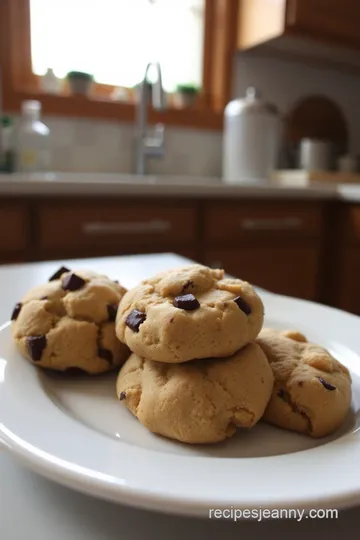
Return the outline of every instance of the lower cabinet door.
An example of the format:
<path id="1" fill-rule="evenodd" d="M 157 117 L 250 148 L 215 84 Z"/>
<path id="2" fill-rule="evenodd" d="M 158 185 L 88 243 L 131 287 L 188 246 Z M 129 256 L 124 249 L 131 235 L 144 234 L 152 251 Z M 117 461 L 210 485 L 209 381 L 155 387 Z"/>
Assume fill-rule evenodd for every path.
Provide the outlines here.
<path id="1" fill-rule="evenodd" d="M 360 247 L 348 247 L 345 251 L 342 262 L 342 267 L 338 282 L 338 292 L 339 290 L 337 305 L 340 309 L 359 315 L 360 315 L 360 282 L 359 278 L 360 272 Z"/>
<path id="2" fill-rule="evenodd" d="M 300 298 L 317 300 L 319 261 L 319 251 L 318 246 L 309 245 L 303 246 L 272 246 L 259 245 L 242 247 L 237 250 L 216 249 L 207 251 L 205 257 L 207 265 L 214 267 L 221 267 L 228 273 L 272 292 Z"/>

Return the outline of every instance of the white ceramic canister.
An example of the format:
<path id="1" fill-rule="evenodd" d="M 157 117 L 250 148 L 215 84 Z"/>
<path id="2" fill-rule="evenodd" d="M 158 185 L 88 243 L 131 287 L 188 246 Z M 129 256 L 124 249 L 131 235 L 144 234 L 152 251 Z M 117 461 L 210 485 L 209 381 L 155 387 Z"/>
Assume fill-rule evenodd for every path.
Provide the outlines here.
<path id="1" fill-rule="evenodd" d="M 279 156 L 282 136 L 282 121 L 276 107 L 261 100 L 257 91 L 253 88 L 248 88 L 245 99 L 237 99 L 227 104 L 224 113 L 223 162 L 223 180 L 228 183 L 262 183 L 267 179 L 270 172 L 278 167 Z"/>

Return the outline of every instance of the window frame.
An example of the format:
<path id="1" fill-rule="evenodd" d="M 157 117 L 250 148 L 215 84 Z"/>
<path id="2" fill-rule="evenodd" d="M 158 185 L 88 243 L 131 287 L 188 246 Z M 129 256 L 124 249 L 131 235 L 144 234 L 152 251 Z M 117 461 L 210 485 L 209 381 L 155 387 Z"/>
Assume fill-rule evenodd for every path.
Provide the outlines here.
<path id="1" fill-rule="evenodd" d="M 134 122 L 136 113 L 136 105 L 130 102 L 126 103 L 113 101 L 108 97 L 113 88 L 111 85 L 95 84 L 92 96 L 53 95 L 42 92 L 39 86 L 39 78 L 31 71 L 30 0 L 0 0 L 0 62 L 2 78 L 3 109 L 10 114 L 20 112 L 21 101 L 28 99 L 39 99 L 42 103 L 44 115 L 110 119 L 116 121 Z M 161 122 L 168 124 L 217 130 L 222 128 L 224 107 L 231 98 L 233 63 L 236 48 L 238 0 L 205 0 L 204 60 L 203 65 L 203 82 L 202 93 L 193 109 L 181 109 L 170 108 L 164 111 L 155 111 L 149 106 L 149 123 Z"/>

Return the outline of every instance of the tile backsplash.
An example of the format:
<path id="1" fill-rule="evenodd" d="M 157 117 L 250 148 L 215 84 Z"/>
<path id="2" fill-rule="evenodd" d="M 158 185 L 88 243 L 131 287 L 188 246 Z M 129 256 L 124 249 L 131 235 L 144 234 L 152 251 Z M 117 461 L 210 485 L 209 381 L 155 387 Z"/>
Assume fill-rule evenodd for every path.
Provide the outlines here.
<path id="1" fill-rule="evenodd" d="M 54 170 L 63 171 L 116 172 L 130 173 L 134 172 L 135 131 L 133 125 L 101 121 L 64 118 L 44 117 L 44 121 L 51 130 Z M 165 142 L 166 148 L 165 157 L 160 159 L 155 158 L 148 161 L 148 172 L 156 174 L 169 174 L 203 176 L 219 176 L 221 172 L 221 154 L 222 138 L 221 133 L 166 127 Z"/>

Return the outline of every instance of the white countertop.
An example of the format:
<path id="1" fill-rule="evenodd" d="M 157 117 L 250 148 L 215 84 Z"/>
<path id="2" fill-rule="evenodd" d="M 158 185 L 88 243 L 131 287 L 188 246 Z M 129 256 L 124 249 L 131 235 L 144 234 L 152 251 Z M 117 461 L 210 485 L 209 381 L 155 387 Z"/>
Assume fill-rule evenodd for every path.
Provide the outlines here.
<path id="1" fill-rule="evenodd" d="M 128 196 L 135 197 L 164 196 L 211 198 L 243 198 L 248 197 L 259 198 L 326 199 L 337 199 L 353 202 L 360 202 L 360 185 L 338 185 L 321 183 L 308 185 L 298 185 L 289 183 L 275 184 L 262 183 L 257 185 L 249 184 L 233 185 L 225 184 L 218 178 L 166 176 L 141 176 L 118 174 L 90 173 L 34 173 L 30 174 L 0 174 L 0 196 L 113 196 Z"/>
<path id="2" fill-rule="evenodd" d="M 200 539 L 216 540 L 221 537 L 225 540 L 258 540 L 264 537 L 268 540 L 276 540 L 287 537 L 296 540 L 324 538 L 328 540 L 337 540 L 341 537 L 350 539 L 357 536 L 356 530 L 360 524 L 360 513 L 358 508 L 341 512 L 337 520 L 304 520 L 300 523 L 294 521 L 276 520 L 259 523 L 247 521 L 233 523 L 229 521 L 212 521 L 168 516 L 121 506 L 95 499 L 70 490 L 45 479 L 26 469 L 7 452 L 0 447 L 0 540 L 116 540 L 167 540 Z M 14 265 L 0 267 L 0 280 L 2 288 L 2 297 L 0 305 L 0 324 L 8 320 L 13 304 L 31 287 L 44 281 L 63 263 L 72 267 L 95 268 L 115 279 L 126 275 L 126 285 L 131 286 L 147 275 L 182 264 L 187 260 L 171 254 L 162 254 L 74 261 L 63 261 Z"/>

